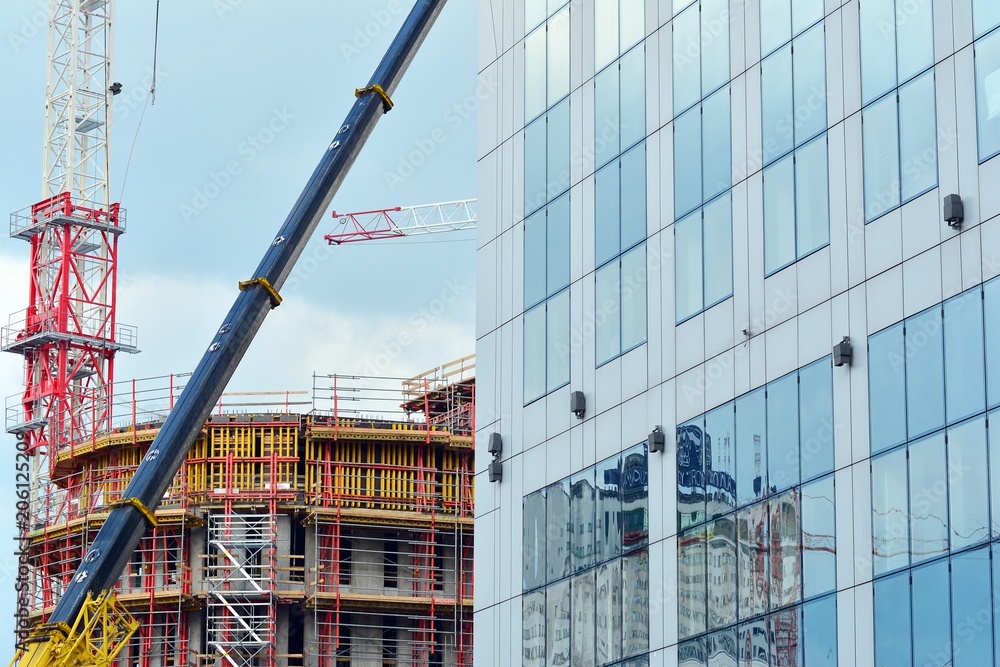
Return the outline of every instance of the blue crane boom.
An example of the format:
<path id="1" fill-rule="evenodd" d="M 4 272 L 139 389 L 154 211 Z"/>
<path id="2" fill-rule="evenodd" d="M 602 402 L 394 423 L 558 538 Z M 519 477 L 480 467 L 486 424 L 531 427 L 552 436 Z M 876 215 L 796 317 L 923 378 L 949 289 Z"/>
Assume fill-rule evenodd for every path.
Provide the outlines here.
<path id="1" fill-rule="evenodd" d="M 146 530 L 155 522 L 154 512 L 209 415 L 270 310 L 280 303 L 279 291 L 378 120 L 392 105 L 390 97 L 440 12 L 446 0 L 417 0 L 366 87 L 356 90 L 357 99 L 260 262 L 251 279 L 240 283 L 239 294 L 123 495 L 106 520 L 80 566 L 45 625 L 36 628 L 19 657 L 19 665 L 33 667 L 65 662 L 67 648 L 75 625 L 90 600 L 111 590 Z M 88 658 L 81 655 L 70 663 L 87 664 Z"/>

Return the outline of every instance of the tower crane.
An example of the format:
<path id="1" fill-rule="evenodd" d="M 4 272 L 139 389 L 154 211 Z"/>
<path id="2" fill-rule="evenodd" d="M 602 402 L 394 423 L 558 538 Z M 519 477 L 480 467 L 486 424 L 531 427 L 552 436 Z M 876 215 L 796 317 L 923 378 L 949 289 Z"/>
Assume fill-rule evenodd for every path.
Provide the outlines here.
<path id="1" fill-rule="evenodd" d="M 380 117 L 394 106 L 390 97 L 445 4 L 445 0 L 417 0 L 368 83 L 355 91 L 357 99 L 334 137 L 251 277 L 239 283 L 239 292 L 170 414 L 165 420 L 130 483 L 105 520 L 45 624 L 37 626 L 19 648 L 13 662 L 23 667 L 82 667 L 110 665 L 139 625 L 116 599 L 112 588 L 143 535 L 156 523 L 155 511 L 181 466 L 204 423 L 270 310 L 281 304 L 280 290 L 318 223 Z M 64 5 L 82 20 L 86 14 L 105 7 L 111 17 L 112 0 L 55 0 L 53 7 Z M 94 116 L 80 115 L 81 106 L 71 104 L 61 127 L 81 131 Z M 102 219 L 85 218 L 92 223 L 109 226 L 110 211 Z M 106 87 L 100 88 L 100 96 L 106 113 Z M 70 93 L 80 82 L 70 81 Z M 48 224 L 42 219 L 32 225 Z M 76 48 L 75 36 L 70 48 Z"/>
<path id="2" fill-rule="evenodd" d="M 477 221 L 476 199 L 406 207 L 398 207 L 349 213 L 333 212 L 332 216 L 339 221 L 333 232 L 324 236 L 330 245 L 334 245 L 369 240 L 376 240 L 435 233 L 475 229 Z"/>

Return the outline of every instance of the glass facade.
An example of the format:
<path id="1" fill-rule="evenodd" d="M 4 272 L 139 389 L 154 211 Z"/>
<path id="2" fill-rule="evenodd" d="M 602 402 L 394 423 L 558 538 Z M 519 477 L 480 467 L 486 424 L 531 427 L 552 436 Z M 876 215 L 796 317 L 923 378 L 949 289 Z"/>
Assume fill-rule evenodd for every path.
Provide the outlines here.
<path id="1" fill-rule="evenodd" d="M 537 667 L 560 665 L 635 665 L 648 664 L 649 639 L 648 458 L 646 442 L 523 498 L 523 594 L 522 664 Z"/>
<path id="2" fill-rule="evenodd" d="M 984 161 L 1000 153 L 1000 30 L 995 29 L 976 41 L 974 45 L 976 80 L 977 111 L 980 162 Z M 977 28 L 981 23 L 995 28 L 1000 22 L 1000 4 L 981 2 L 976 7 Z"/>

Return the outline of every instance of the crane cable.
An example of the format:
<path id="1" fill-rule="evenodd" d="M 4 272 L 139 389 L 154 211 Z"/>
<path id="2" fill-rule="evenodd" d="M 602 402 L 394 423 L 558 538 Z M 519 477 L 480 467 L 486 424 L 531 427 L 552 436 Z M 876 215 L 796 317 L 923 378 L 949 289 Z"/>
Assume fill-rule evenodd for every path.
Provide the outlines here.
<path id="1" fill-rule="evenodd" d="M 129 154 L 124 172 L 121 193 L 118 201 L 124 200 L 124 192 L 131 161 L 141 126 L 147 107 L 151 104 L 155 105 L 156 74 L 157 68 L 158 34 L 160 0 L 156 1 L 154 28 L 154 42 L 151 86 L 148 92 L 143 106 L 130 149 Z"/>

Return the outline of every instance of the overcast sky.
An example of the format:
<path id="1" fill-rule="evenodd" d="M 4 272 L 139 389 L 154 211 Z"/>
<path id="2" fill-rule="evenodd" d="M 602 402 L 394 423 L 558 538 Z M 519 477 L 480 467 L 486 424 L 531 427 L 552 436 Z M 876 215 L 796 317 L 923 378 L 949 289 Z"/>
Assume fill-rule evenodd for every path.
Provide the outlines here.
<path id="1" fill-rule="evenodd" d="M 365 84 L 412 4 L 410 0 L 256 2 L 252 0 L 170 0 L 161 4 L 155 105 L 145 106 L 152 73 L 155 0 L 118 1 L 114 71 L 125 90 L 115 100 L 112 135 L 112 192 L 128 211 L 128 231 L 120 240 L 118 320 L 138 326 L 140 355 L 118 357 L 117 380 L 191 371 L 237 293 L 236 284 L 250 275 L 354 101 L 353 90 Z M 327 217 L 305 251 L 297 273 L 283 291 L 284 303 L 271 314 L 229 387 L 230 392 L 310 389 L 312 372 L 409 376 L 474 351 L 474 235 L 465 233 L 329 248 L 321 237 L 333 228 Z M 454 200 L 475 197 L 476 4 L 470 0 L 450 1 L 394 96 L 397 107 L 380 122 L 333 203 L 333 210 L 347 211 Z M 40 199 L 46 63 L 48 0 L 5 0 L 0 7 L 0 128 L 0 213 L 23 209 Z M 0 536 L 12 539 L 0 558 L 0 656 L 12 654 L 14 555 L 12 465 L 0 465 Z M 0 318 L 27 307 L 28 243 L 0 236 Z M 21 356 L 0 354 L 0 393 L 5 397 L 20 393 L 23 381 Z M 14 460 L 14 440 L 7 436 L 9 462 Z"/>

